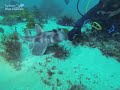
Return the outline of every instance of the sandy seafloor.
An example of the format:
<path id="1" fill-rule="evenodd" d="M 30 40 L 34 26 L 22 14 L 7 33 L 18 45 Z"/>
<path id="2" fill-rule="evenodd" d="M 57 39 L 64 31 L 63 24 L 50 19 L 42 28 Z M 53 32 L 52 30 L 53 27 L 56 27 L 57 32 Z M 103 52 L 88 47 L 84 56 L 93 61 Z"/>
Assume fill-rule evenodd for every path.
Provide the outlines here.
<path id="1" fill-rule="evenodd" d="M 29 51 L 27 43 L 22 45 L 23 49 L 23 54 L 24 58 L 22 64 L 21 70 L 19 71 L 17 71 L 7 63 L 4 59 L 5 58 L 0 57 L 0 90 L 52 90 L 52 86 L 46 85 L 43 83 L 41 79 L 45 79 L 48 80 L 47 70 L 52 68 L 52 66 L 56 66 L 56 69 L 51 71 L 54 71 L 55 73 L 49 81 L 53 86 L 54 83 L 55 89 L 56 90 L 69 90 L 67 89 L 71 87 L 70 86 L 67 81 L 71 81 L 73 85 L 74 84 L 79 84 L 80 82 L 86 86 L 87 88 L 87 90 L 120 90 L 120 63 L 116 60 L 113 58 L 111 58 L 103 56 L 100 50 L 96 48 L 90 48 L 86 46 L 80 46 L 74 47 L 69 40 L 64 42 L 60 43 L 72 51 L 69 57 L 63 61 L 50 56 L 53 54 L 50 54 L 42 56 L 36 57 L 38 56 L 32 56 Z M 62 27 L 62 26 L 57 25 L 54 20 L 49 20 L 47 25 L 46 23 L 43 29 L 47 31 L 55 28 Z M 18 32 L 22 33 L 20 34 L 22 35 L 23 34 L 21 31 L 24 26 L 25 28 L 25 24 L 27 23 L 20 23 L 16 25 Z M 9 33 L 13 31 L 12 27 L 0 25 L 1 28 L 2 26 L 5 30 L 5 33 Z M 56 79 L 59 79 L 61 86 L 58 86 L 56 89 Z M 48 58 L 50 62 L 48 63 L 46 63 L 46 58 Z M 69 30 L 73 27 L 64 27 L 69 29 Z M 38 72 L 43 69 L 43 73 Z M 62 72 L 64 73 L 60 75 L 59 72 L 63 71 Z"/>

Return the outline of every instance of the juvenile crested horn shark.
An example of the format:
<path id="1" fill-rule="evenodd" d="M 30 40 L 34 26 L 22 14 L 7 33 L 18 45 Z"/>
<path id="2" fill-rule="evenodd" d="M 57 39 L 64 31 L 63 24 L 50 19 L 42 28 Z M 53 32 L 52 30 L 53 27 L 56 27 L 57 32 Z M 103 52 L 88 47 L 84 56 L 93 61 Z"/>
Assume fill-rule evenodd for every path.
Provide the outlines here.
<path id="1" fill-rule="evenodd" d="M 61 42 L 68 39 L 67 37 L 67 33 L 63 30 L 56 30 L 48 31 L 44 32 L 42 28 L 37 24 L 35 24 L 35 28 L 36 34 L 37 35 L 33 36 L 30 35 L 28 30 L 25 31 L 25 36 L 20 36 L 20 38 L 31 43 L 29 43 L 29 48 L 31 51 L 32 55 L 34 55 L 38 56 L 43 55 L 49 45 L 50 45 Z"/>

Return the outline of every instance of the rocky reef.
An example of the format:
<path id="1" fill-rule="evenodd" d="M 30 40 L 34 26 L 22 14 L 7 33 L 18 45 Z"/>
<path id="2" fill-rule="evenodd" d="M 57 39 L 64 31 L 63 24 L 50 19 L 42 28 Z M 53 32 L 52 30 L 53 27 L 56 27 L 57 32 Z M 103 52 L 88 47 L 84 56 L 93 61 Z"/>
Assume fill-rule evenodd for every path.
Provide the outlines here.
<path id="1" fill-rule="evenodd" d="M 84 46 L 83 45 L 93 48 L 99 48 L 103 54 L 104 55 L 108 57 L 112 57 L 116 59 L 120 62 L 120 52 L 119 54 L 120 50 L 120 32 L 116 32 L 112 34 L 109 34 L 108 32 L 96 30 L 87 30 L 86 32 L 82 33 L 82 38 L 79 38 L 81 39 L 77 41 L 79 42 L 73 41 L 73 43 L 79 43 L 79 45 L 80 45 Z"/>

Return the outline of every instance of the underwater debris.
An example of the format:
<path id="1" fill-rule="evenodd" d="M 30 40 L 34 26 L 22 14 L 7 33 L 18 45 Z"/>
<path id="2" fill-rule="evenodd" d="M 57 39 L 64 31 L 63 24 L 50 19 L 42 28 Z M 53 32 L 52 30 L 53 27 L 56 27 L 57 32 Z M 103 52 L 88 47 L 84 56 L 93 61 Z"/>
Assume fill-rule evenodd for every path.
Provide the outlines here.
<path id="1" fill-rule="evenodd" d="M 62 16 L 60 20 L 59 18 L 57 23 L 64 26 L 74 26 L 74 24 L 75 22 L 73 18 L 67 16 L 63 16 L 63 18 Z"/>
<path id="2" fill-rule="evenodd" d="M 22 66 L 20 64 L 21 60 L 22 48 L 22 46 L 18 39 L 18 37 L 15 32 L 14 33 L 7 35 L 3 35 L 2 37 L 2 41 L 1 42 L 3 46 L 4 51 L 2 52 L 3 54 L 2 55 L 6 60 L 12 64 L 14 64 L 15 67 Z"/>

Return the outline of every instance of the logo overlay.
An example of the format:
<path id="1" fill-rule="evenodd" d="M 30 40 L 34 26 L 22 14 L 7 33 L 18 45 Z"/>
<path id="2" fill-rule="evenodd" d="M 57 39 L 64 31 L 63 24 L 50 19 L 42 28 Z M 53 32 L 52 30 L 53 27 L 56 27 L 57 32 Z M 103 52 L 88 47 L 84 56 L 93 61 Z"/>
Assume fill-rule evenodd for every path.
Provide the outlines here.
<path id="1" fill-rule="evenodd" d="M 15 11 L 20 10 L 24 10 L 24 7 L 23 9 L 24 5 L 25 4 L 20 4 L 12 5 L 8 4 L 7 6 L 5 3 L 5 10 L 9 10 L 8 11 L 10 10 Z"/>

